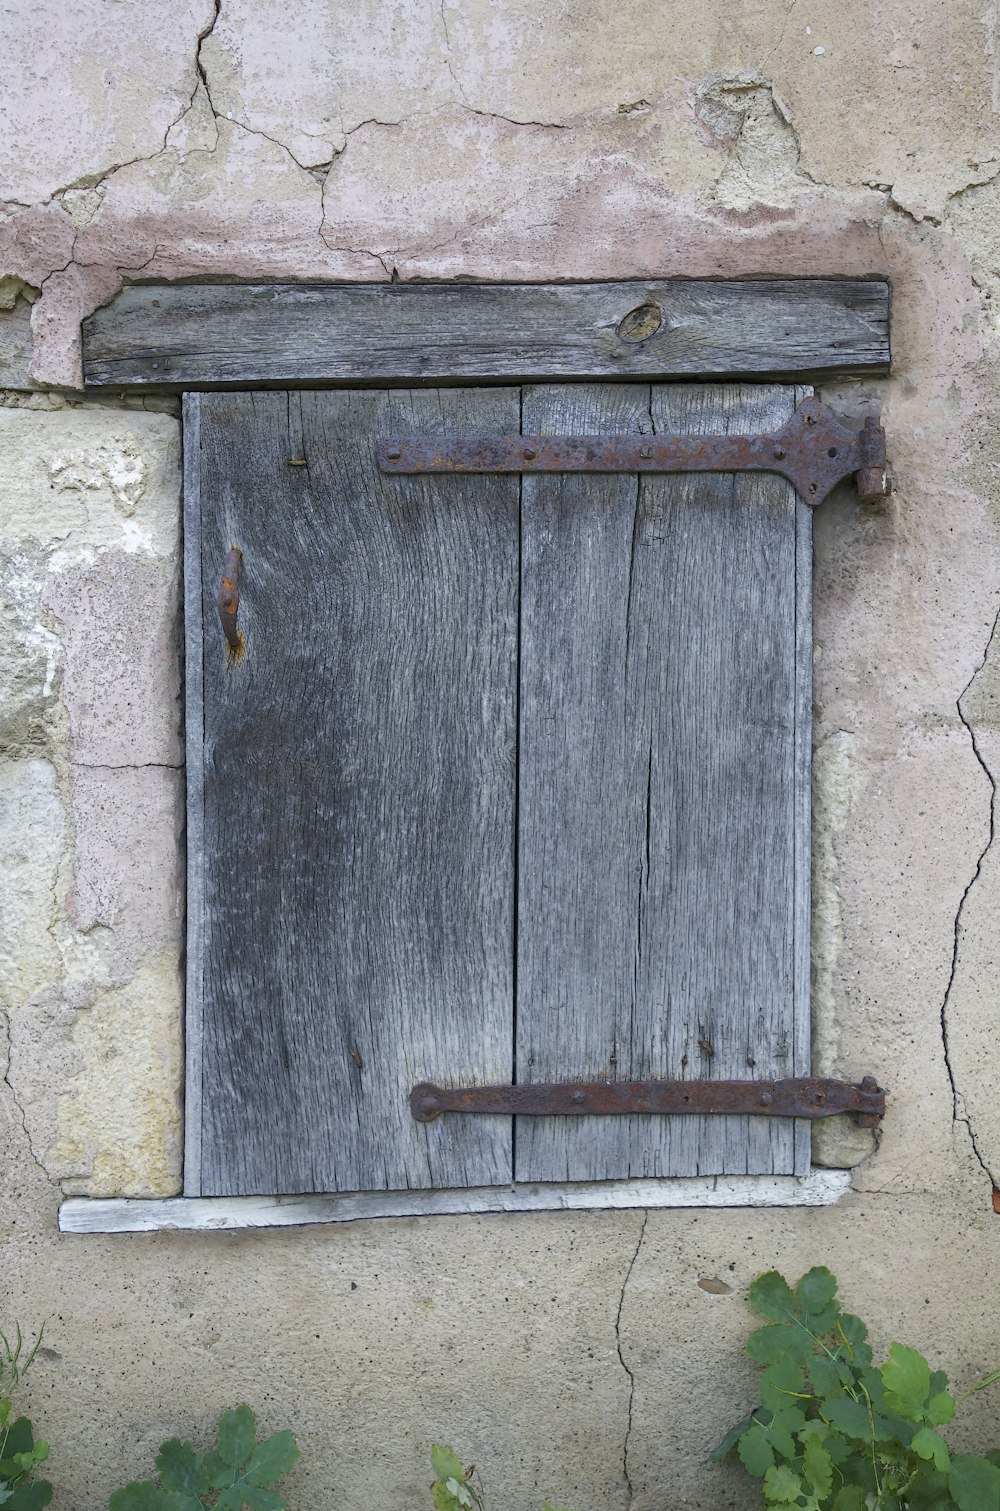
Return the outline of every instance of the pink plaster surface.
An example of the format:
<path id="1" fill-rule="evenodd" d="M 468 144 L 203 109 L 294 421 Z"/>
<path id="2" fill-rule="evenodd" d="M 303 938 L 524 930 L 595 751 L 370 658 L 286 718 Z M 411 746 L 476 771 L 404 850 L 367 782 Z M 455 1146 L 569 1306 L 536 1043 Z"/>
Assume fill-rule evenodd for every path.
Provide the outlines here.
<path id="1" fill-rule="evenodd" d="M 179 770 L 160 767 L 109 768 L 74 765 L 71 770 L 71 814 L 74 836 L 73 882 L 67 898 L 67 917 L 79 931 L 105 930 L 112 956 L 105 964 L 105 986 L 127 983 L 142 959 L 176 947 L 183 914 L 181 843 L 183 815 L 183 773 Z"/>
<path id="2" fill-rule="evenodd" d="M 60 623 L 65 652 L 64 697 L 70 728 L 69 755 L 74 765 L 104 768 L 178 766 L 182 763 L 180 665 L 177 564 L 107 549 L 90 565 L 72 568 L 56 578 L 48 593 L 49 604 Z"/>

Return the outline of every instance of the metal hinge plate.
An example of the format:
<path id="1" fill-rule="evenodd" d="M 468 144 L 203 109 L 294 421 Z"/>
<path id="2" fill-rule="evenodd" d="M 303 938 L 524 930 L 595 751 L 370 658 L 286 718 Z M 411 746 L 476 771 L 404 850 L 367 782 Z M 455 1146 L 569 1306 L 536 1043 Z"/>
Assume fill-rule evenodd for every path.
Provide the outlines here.
<path id="1" fill-rule="evenodd" d="M 378 466 L 384 474 L 525 473 L 602 473 L 767 472 L 785 477 L 809 505 L 819 504 L 841 480 L 853 473 L 860 498 L 869 504 L 883 499 L 891 492 L 886 472 L 885 432 L 876 420 L 868 418 L 859 433 L 848 431 L 818 399 L 806 399 L 783 428 L 772 435 L 742 436 L 500 436 L 463 439 L 412 436 L 385 438 L 377 448 Z"/>
<path id="2" fill-rule="evenodd" d="M 864 1126 L 875 1126 L 885 1113 L 885 1093 L 871 1076 L 857 1084 L 819 1077 L 801 1077 L 772 1081 L 683 1081 L 585 1082 L 445 1088 L 428 1083 L 415 1084 L 410 1095 L 411 1113 L 417 1121 L 431 1122 L 444 1113 L 488 1113 L 524 1116 L 656 1114 L 661 1115 L 706 1115 L 743 1114 L 817 1119 L 850 1112 Z"/>

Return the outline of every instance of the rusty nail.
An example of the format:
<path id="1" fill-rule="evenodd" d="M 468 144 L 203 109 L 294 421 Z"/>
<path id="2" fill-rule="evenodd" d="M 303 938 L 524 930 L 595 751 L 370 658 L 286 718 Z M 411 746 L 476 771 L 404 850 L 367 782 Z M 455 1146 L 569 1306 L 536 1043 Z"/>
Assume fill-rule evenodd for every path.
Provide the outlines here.
<path id="1" fill-rule="evenodd" d="M 785 448 L 781 446 L 775 446 L 773 450 L 773 455 L 775 459 L 782 460 L 785 458 L 786 454 Z"/>
<path id="2" fill-rule="evenodd" d="M 240 548 L 233 544 L 223 574 L 217 602 L 220 621 L 227 642 L 230 661 L 239 658 L 243 644 L 237 621 L 239 606 L 239 593 L 238 578 L 242 555 Z"/>
<path id="3" fill-rule="evenodd" d="M 773 1102 L 773 1097 L 771 1093 L 767 1092 L 762 1092 L 759 1099 L 762 1106 L 770 1106 Z"/>
<path id="4" fill-rule="evenodd" d="M 651 448 L 643 448 L 640 452 L 640 457 L 643 459 L 651 459 L 652 455 L 652 451 Z"/>
<path id="5" fill-rule="evenodd" d="M 529 448 L 524 448 L 523 455 L 525 460 L 533 460 L 536 458 L 537 454 L 536 450 Z"/>
<path id="6" fill-rule="evenodd" d="M 401 453 L 398 448 L 393 448 L 386 452 L 387 459 L 395 461 L 400 459 Z"/>

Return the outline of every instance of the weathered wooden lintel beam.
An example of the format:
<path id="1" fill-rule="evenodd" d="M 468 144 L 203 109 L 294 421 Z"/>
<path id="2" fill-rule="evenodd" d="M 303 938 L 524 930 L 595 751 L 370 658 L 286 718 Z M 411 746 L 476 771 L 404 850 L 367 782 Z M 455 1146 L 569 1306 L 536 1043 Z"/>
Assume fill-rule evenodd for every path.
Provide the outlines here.
<path id="1" fill-rule="evenodd" d="M 722 281 L 677 279 L 574 284 L 138 285 L 127 288 L 83 323 L 84 372 L 87 385 L 170 389 L 288 385 L 499 382 L 526 380 L 757 377 L 885 373 L 889 367 L 889 284 L 883 280 L 777 279 Z"/>

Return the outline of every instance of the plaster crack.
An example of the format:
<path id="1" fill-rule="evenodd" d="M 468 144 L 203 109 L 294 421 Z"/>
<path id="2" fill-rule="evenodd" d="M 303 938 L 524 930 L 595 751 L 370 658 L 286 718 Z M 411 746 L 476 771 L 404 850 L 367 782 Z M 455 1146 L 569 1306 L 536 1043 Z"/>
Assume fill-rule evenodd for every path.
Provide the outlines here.
<path id="1" fill-rule="evenodd" d="M 10 1074 L 12 1062 L 12 1039 L 10 1027 L 10 1014 L 6 1009 L 0 1008 L 3 1020 L 7 1049 L 7 1061 L 3 1077 L 3 1084 L 7 1088 L 14 1108 L 23 1131 L 27 1148 L 33 1162 L 48 1184 L 56 1184 L 35 1150 L 28 1127 L 26 1111 L 15 1090 Z"/>
<path id="2" fill-rule="evenodd" d="M 440 0 L 440 16 L 445 39 L 446 49 L 445 61 L 447 69 L 463 102 L 467 99 L 466 93 L 463 85 L 456 73 L 452 61 L 452 52 L 450 36 L 446 14 L 446 6 L 447 0 Z"/>
<path id="3" fill-rule="evenodd" d="M 627 1420 L 622 1453 L 622 1467 L 623 1477 L 628 1493 L 628 1504 L 631 1505 L 635 1492 L 628 1465 L 628 1452 L 633 1423 L 633 1409 L 635 1386 L 634 1372 L 627 1363 L 622 1349 L 621 1330 L 621 1322 L 627 1288 L 644 1240 L 649 1213 L 647 1208 L 643 1213 L 643 1218 L 635 1248 L 624 1277 L 620 1294 L 615 1323 L 615 1334 L 618 1359 L 628 1379 L 628 1391 Z"/>
<path id="4" fill-rule="evenodd" d="M 132 771 L 144 769 L 154 769 L 174 771 L 180 771 L 184 769 L 184 763 L 151 762 L 135 762 L 115 764 L 72 761 L 73 768 L 97 771 Z"/>
<path id="5" fill-rule="evenodd" d="M 973 873 L 963 892 L 954 919 L 952 955 L 949 976 L 941 1006 L 940 1019 L 943 1054 L 953 1100 L 953 1123 L 964 1123 L 974 1155 L 995 1190 L 999 1182 L 983 1156 L 977 1140 L 971 1117 L 965 1109 L 950 1053 L 948 1009 L 958 969 L 963 916 L 969 896 L 979 880 L 986 857 L 994 841 L 997 786 L 996 781 L 980 750 L 973 725 L 963 712 L 962 703 L 985 666 L 1000 623 L 1000 611 L 997 611 L 982 659 L 960 694 L 956 705 L 960 721 L 968 732 L 974 755 L 990 785 L 989 825 L 987 839 L 977 858 Z"/>
<path id="6" fill-rule="evenodd" d="M 214 11 L 207 26 L 197 34 L 195 54 L 195 66 L 198 77 L 205 90 L 214 113 L 218 116 L 211 98 L 211 93 L 206 70 L 202 56 L 203 45 L 211 35 L 219 19 L 221 11 L 221 0 L 214 0 Z M 193 105 L 195 95 L 197 91 L 197 85 L 191 96 L 191 105 Z"/>

